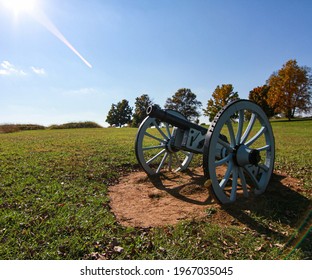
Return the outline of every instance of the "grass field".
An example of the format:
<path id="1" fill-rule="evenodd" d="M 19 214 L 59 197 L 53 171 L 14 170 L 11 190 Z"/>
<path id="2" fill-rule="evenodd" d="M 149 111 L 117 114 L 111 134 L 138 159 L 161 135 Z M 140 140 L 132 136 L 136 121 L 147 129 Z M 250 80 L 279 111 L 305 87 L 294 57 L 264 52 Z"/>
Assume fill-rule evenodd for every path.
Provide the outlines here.
<path id="1" fill-rule="evenodd" d="M 205 220 L 195 221 L 181 221 L 178 225 L 155 228 L 134 228 L 121 226 L 116 220 L 109 206 L 108 187 L 116 183 L 121 176 L 139 168 L 134 153 L 134 141 L 137 130 L 132 128 L 81 129 L 29 131 L 6 134 L 0 134 L 0 259 L 92 259 L 99 255 L 109 259 L 295 259 L 312 259 L 311 216 L 312 120 L 288 122 L 280 121 L 272 122 L 276 144 L 276 159 L 275 168 L 303 181 L 301 194 L 293 192 L 285 199 L 273 201 L 267 196 L 259 200 L 259 208 L 239 209 L 248 215 L 244 226 L 232 224 L 226 227 Z M 238 210 L 231 209 L 234 221 Z M 123 250 L 113 250 L 117 246 Z M 214 214 L 207 212 L 207 217 Z"/>

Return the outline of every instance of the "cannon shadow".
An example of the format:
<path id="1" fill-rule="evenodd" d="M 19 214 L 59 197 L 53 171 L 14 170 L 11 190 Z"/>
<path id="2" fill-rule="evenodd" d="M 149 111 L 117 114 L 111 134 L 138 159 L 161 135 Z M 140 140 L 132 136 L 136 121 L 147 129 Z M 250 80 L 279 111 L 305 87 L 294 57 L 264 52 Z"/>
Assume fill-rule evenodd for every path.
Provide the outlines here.
<path id="1" fill-rule="evenodd" d="M 257 196 L 250 196 L 250 198 L 239 198 L 235 203 L 227 205 L 221 205 L 219 207 L 238 222 L 257 232 L 257 234 L 262 234 L 268 237 L 273 237 L 292 246 L 297 243 L 300 236 L 300 231 L 305 232 L 305 240 L 311 240 L 312 202 L 306 197 L 299 192 L 303 191 L 300 187 L 296 186 L 293 180 L 290 185 L 286 175 L 274 173 L 267 189 L 265 193 Z M 198 205 L 218 205 L 212 193 L 210 188 L 205 188 L 205 179 L 203 175 L 189 170 L 184 171 L 190 181 L 180 180 L 180 174 L 170 175 L 165 174 L 148 176 L 155 188 L 166 192 L 172 196 L 188 203 L 192 203 Z M 190 192 L 189 189 L 194 187 L 200 189 L 204 198 L 199 199 L 188 196 Z M 298 229 L 298 236 L 293 238 L 286 232 L 287 228 Z M 162 181 L 169 181 L 173 183 L 169 186 Z M 189 190 L 184 192 L 185 188 Z"/>
<path id="2" fill-rule="evenodd" d="M 184 180 L 181 180 L 181 173 L 167 174 L 163 173 L 155 175 L 148 175 L 150 181 L 154 187 L 161 191 L 164 191 L 176 198 L 185 202 L 197 205 L 208 205 L 215 204 L 214 197 L 212 193 L 210 188 L 205 187 L 205 178 L 200 174 L 192 171 L 188 170 L 183 171 L 182 174 L 187 175 L 188 181 Z M 169 185 L 164 183 L 164 181 L 172 183 Z M 196 193 L 199 194 L 196 197 Z"/>
<path id="3" fill-rule="evenodd" d="M 259 222 L 251 218 L 251 216 L 255 216 L 277 221 L 282 224 L 292 227 L 297 227 L 300 220 L 303 216 L 310 216 L 312 205 L 311 201 L 297 190 L 288 185 L 283 184 L 282 181 L 286 176 L 273 173 L 271 180 L 265 193 L 255 196 L 250 199 L 241 199 L 230 205 L 223 205 L 222 208 L 229 214 L 252 227 L 256 228 L 259 233 L 268 233 L 268 229 L 266 228 L 259 227 Z"/>
<path id="4" fill-rule="evenodd" d="M 282 182 L 286 176 L 278 174 L 273 174 L 269 186 L 264 194 L 257 196 L 250 200 L 242 200 L 232 205 L 223 205 L 221 208 L 234 218 L 259 234 L 278 239 L 282 243 L 286 244 L 284 248 L 287 248 L 291 254 L 291 248 L 302 248 L 306 259 L 312 259 L 312 204 L 311 200 L 301 194 L 299 190 Z M 296 232 L 290 235 L 288 230 Z"/>

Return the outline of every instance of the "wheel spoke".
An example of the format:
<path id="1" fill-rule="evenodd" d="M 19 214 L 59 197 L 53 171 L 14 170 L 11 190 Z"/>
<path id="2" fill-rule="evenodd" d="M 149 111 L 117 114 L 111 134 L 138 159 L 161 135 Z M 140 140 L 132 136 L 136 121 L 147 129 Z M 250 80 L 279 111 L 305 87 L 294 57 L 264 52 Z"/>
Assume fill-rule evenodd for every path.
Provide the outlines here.
<path id="1" fill-rule="evenodd" d="M 228 155 L 220 160 L 216 161 L 215 164 L 216 167 L 224 164 L 229 161 L 232 157 L 232 154 L 228 154 Z"/>
<path id="2" fill-rule="evenodd" d="M 243 191 L 245 197 L 248 197 L 249 195 L 247 187 L 246 180 L 243 170 L 243 168 L 241 167 L 239 167 L 238 172 L 239 177 L 241 180 L 242 187 Z"/>
<path id="3" fill-rule="evenodd" d="M 235 146 L 235 138 L 234 131 L 231 120 L 229 119 L 226 123 L 230 136 L 231 144 L 233 146 Z"/>
<path id="4" fill-rule="evenodd" d="M 159 173 L 168 155 L 168 153 L 165 153 L 165 154 L 162 159 L 156 171 L 156 173 Z"/>
<path id="5" fill-rule="evenodd" d="M 242 131 L 243 131 L 244 117 L 244 110 L 240 110 L 239 113 L 239 120 L 238 129 L 236 137 L 236 145 L 239 145 L 241 141 Z"/>
<path id="6" fill-rule="evenodd" d="M 227 170 L 224 176 L 219 185 L 221 189 L 224 189 L 230 177 L 233 167 L 233 165 L 231 161 L 228 166 Z"/>
<path id="7" fill-rule="evenodd" d="M 271 145 L 266 145 L 262 147 L 255 149 L 258 150 L 260 152 L 261 151 L 265 151 L 266 150 L 267 151 L 271 149 Z"/>
<path id="8" fill-rule="evenodd" d="M 172 159 L 172 155 L 170 152 L 169 156 L 169 160 L 168 165 L 169 171 L 172 171 L 172 163 L 173 163 Z"/>
<path id="9" fill-rule="evenodd" d="M 163 139 L 157 137 L 148 133 L 149 132 L 146 132 L 143 134 L 158 141 L 162 143 L 163 143 L 167 142 Z"/>
<path id="10" fill-rule="evenodd" d="M 181 152 L 182 153 L 188 157 L 190 154 L 191 153 L 183 150 L 180 150 Z"/>
<path id="11" fill-rule="evenodd" d="M 241 140 L 241 144 L 244 144 L 247 139 L 249 135 L 252 130 L 254 124 L 256 120 L 256 116 L 255 113 L 252 113 L 252 115 L 249 122 L 245 132 L 242 137 Z"/>
<path id="12" fill-rule="evenodd" d="M 228 150 L 229 152 L 233 152 L 233 148 L 231 147 L 229 143 L 226 142 L 219 138 L 218 138 L 217 142 Z"/>
<path id="13" fill-rule="evenodd" d="M 147 161 L 146 162 L 148 165 L 152 162 L 158 157 L 160 156 L 165 152 L 167 151 L 164 149 L 158 153 L 153 157 Z"/>
<path id="14" fill-rule="evenodd" d="M 232 178 L 232 186 L 230 198 L 230 201 L 235 201 L 236 199 L 237 186 L 238 174 L 238 167 L 236 166 L 233 167 Z"/>
<path id="15" fill-rule="evenodd" d="M 163 148 L 167 145 L 163 144 L 160 144 L 162 145 L 151 146 L 145 147 L 142 148 L 143 151 L 155 149 Z"/>
<path id="16" fill-rule="evenodd" d="M 265 170 L 263 171 L 267 172 L 269 171 L 269 167 L 263 164 L 260 164 L 258 165 L 260 169 Z"/>
<path id="17" fill-rule="evenodd" d="M 168 136 L 170 137 L 168 138 L 171 138 L 171 134 L 170 130 L 169 125 L 168 123 L 165 123 L 166 128 Z"/>
<path id="18" fill-rule="evenodd" d="M 164 138 L 164 139 L 168 140 L 169 139 L 167 135 L 165 135 L 165 134 L 161 129 L 158 124 L 154 121 L 153 123 L 156 128 L 159 132 Z"/>
<path id="19" fill-rule="evenodd" d="M 244 144 L 248 147 L 254 143 L 255 141 L 259 139 L 266 130 L 266 127 L 261 127 L 261 128 L 249 141 Z"/>
<path id="20" fill-rule="evenodd" d="M 254 185 L 256 189 L 260 189 L 261 186 L 260 186 L 259 182 L 253 173 L 249 168 L 248 166 L 245 166 L 243 167 L 246 172 L 252 181 L 253 185 L 253 187 Z"/>
<path id="21" fill-rule="evenodd" d="M 178 166 L 182 169 L 183 167 L 181 162 L 180 159 L 179 159 L 177 154 L 175 152 L 174 156 L 177 162 Z"/>

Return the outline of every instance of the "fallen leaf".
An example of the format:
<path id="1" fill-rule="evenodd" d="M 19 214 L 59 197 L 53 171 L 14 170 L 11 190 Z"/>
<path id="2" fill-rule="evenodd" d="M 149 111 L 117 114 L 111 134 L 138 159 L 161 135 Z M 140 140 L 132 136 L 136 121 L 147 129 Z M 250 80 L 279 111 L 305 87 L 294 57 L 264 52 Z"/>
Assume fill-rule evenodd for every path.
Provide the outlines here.
<path id="1" fill-rule="evenodd" d="M 124 251 L 124 248 L 120 246 L 116 246 L 113 248 L 114 252 L 120 253 Z"/>

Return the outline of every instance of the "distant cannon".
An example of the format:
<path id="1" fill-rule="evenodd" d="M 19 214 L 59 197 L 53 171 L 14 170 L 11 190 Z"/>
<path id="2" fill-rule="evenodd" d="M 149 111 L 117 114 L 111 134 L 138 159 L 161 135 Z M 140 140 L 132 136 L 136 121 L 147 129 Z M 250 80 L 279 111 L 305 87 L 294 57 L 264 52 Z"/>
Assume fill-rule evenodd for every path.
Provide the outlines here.
<path id="1" fill-rule="evenodd" d="M 138 162 L 148 175 L 154 175 L 166 170 L 175 172 L 185 170 L 191 163 L 194 154 L 202 154 L 204 175 L 209 181 L 216 198 L 222 203 L 234 202 L 239 197 L 248 197 L 251 193 L 260 194 L 265 191 L 270 180 L 274 166 L 275 148 L 273 132 L 269 120 L 261 108 L 253 102 L 246 100 L 236 100 L 229 104 L 219 111 L 210 125 L 209 129 L 191 122 L 179 112 L 172 110 L 162 110 L 154 106 L 147 107 L 147 116 L 140 125 L 135 142 L 135 151 Z"/>

